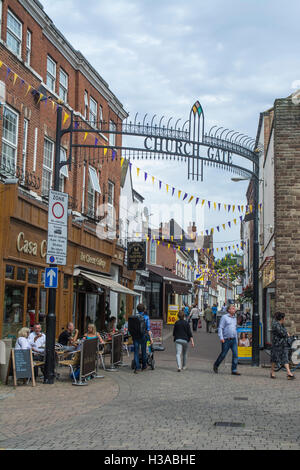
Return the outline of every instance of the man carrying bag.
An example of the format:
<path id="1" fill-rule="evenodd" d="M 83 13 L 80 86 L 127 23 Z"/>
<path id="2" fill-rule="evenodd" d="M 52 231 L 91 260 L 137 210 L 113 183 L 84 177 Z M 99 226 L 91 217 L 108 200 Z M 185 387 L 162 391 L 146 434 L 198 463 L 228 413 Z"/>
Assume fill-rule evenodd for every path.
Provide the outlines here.
<path id="1" fill-rule="evenodd" d="M 146 349 L 148 338 L 149 338 L 152 345 L 152 339 L 150 329 L 150 321 L 149 317 L 145 312 L 145 308 L 143 304 L 139 304 L 137 307 L 137 313 L 128 319 L 128 330 L 132 338 L 134 347 L 135 373 L 139 373 L 141 371 L 140 358 L 140 350 L 141 348 L 142 364 L 142 370 L 145 370 L 147 367 L 147 358 Z"/>

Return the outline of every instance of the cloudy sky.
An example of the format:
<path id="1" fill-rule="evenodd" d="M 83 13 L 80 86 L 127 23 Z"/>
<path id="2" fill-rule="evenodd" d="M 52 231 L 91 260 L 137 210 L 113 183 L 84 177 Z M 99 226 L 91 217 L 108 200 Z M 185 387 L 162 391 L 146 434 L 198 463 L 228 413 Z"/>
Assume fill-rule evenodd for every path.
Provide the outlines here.
<path id="1" fill-rule="evenodd" d="M 195 0 L 85 0 L 83 9 L 83 0 L 41 0 L 46 12 L 73 46 L 81 51 L 101 75 L 133 119 L 137 111 L 143 120 L 143 114 L 165 116 L 165 122 L 172 116 L 176 119 L 182 118 L 182 122 L 188 119 L 190 110 L 195 101 L 199 100 L 204 108 L 206 131 L 213 125 L 223 126 L 256 137 L 259 113 L 271 107 L 277 97 L 286 97 L 293 92 L 295 83 L 300 80 L 299 27 L 300 4 L 298 0 Z M 208 168 L 204 169 L 204 181 L 196 183 L 188 182 L 186 164 L 172 161 L 160 162 L 138 161 L 133 163 L 157 178 L 179 189 L 212 201 L 238 205 L 245 203 L 246 182 L 233 183 L 229 172 Z M 150 207 L 162 203 L 169 205 L 175 200 L 165 192 L 153 191 L 152 184 L 144 181 L 142 170 L 139 177 L 133 172 L 135 188 L 145 197 L 145 201 Z M 235 218 L 225 211 L 205 210 L 204 217 L 199 209 L 192 217 L 201 216 L 200 224 L 206 229 Z M 215 241 L 220 246 L 239 239 L 239 227 L 215 235 Z M 187 214 L 189 208 L 182 204 Z"/>

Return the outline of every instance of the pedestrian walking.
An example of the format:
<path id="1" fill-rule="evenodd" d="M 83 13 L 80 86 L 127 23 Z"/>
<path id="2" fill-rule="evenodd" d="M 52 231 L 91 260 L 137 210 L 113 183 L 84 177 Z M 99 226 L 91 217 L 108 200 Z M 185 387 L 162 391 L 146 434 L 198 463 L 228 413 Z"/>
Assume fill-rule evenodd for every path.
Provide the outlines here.
<path id="1" fill-rule="evenodd" d="M 142 304 L 138 304 L 136 314 L 131 316 L 128 320 L 128 330 L 132 337 L 134 348 L 134 356 L 135 368 L 134 372 L 138 374 L 141 370 L 140 357 L 140 349 L 141 351 L 142 370 L 146 370 L 147 366 L 147 354 L 146 350 L 147 346 L 147 342 L 149 339 L 152 345 L 153 343 L 152 337 L 150 329 L 150 320 L 149 316 L 145 312 L 145 306 Z"/>
<path id="2" fill-rule="evenodd" d="M 199 319 L 200 317 L 200 309 L 196 306 L 198 305 L 194 305 L 191 311 L 191 312 L 190 316 L 192 320 L 193 330 L 193 331 L 197 331 Z"/>
<path id="3" fill-rule="evenodd" d="M 185 320 L 189 322 L 190 314 L 190 309 L 188 305 L 185 305 L 184 309 L 185 319 Z"/>
<path id="4" fill-rule="evenodd" d="M 217 324 L 217 313 L 218 309 L 217 304 L 214 304 L 212 308 L 213 320 L 213 327 L 216 328 Z"/>
<path id="5" fill-rule="evenodd" d="M 173 335 L 176 347 L 176 357 L 178 372 L 187 368 L 186 363 L 187 363 L 187 359 L 188 347 L 190 341 L 194 348 L 194 342 L 192 333 L 190 327 L 189 323 L 185 319 L 185 314 L 183 310 L 180 310 L 178 314 L 179 320 L 175 323 L 173 331 Z"/>
<path id="6" fill-rule="evenodd" d="M 210 306 L 207 306 L 204 311 L 204 318 L 206 322 L 206 331 L 207 333 L 211 333 L 212 323 L 213 319 L 213 315 L 212 310 Z"/>
<path id="7" fill-rule="evenodd" d="M 288 348 L 289 350 L 288 342 L 289 334 L 284 326 L 285 314 L 281 312 L 277 312 L 275 315 L 275 318 L 272 323 L 272 338 L 271 361 L 271 372 L 270 376 L 272 379 L 276 379 L 275 372 L 275 368 L 277 364 L 284 365 L 287 372 L 287 376 L 288 380 L 295 379 L 295 376 L 291 373 L 289 365 L 288 354 Z"/>
<path id="8" fill-rule="evenodd" d="M 220 354 L 214 364 L 213 369 L 215 373 L 218 373 L 218 368 L 221 363 L 225 358 L 231 348 L 232 354 L 232 361 L 231 374 L 237 376 L 242 375 L 237 371 L 238 359 L 238 354 L 237 327 L 237 320 L 235 314 L 236 310 L 234 305 L 230 305 L 227 309 L 227 314 L 223 315 L 220 321 L 218 332 L 222 347 L 222 350 Z"/>

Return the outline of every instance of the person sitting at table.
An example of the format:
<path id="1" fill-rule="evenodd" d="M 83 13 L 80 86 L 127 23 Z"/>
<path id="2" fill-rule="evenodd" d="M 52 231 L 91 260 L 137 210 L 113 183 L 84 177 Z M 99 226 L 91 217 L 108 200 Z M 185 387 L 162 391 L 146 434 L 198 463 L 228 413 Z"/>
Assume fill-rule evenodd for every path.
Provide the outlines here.
<path id="1" fill-rule="evenodd" d="M 16 342 L 15 347 L 16 350 L 21 349 L 31 349 L 32 346 L 31 345 L 28 339 L 30 333 L 30 329 L 25 327 L 21 329 L 20 329 L 18 333 L 18 338 Z"/>
<path id="2" fill-rule="evenodd" d="M 88 326 L 88 330 L 83 337 L 84 341 L 86 339 L 91 339 L 98 338 L 100 342 L 101 343 L 102 343 L 103 345 L 104 341 L 101 336 L 100 333 L 97 332 L 95 325 L 90 323 Z"/>
<path id="3" fill-rule="evenodd" d="M 33 328 L 33 333 L 32 331 L 29 335 L 28 340 L 34 352 L 38 353 L 43 355 L 45 351 L 46 336 L 45 335 L 42 331 L 41 325 L 38 323 L 36 323 Z"/>
<path id="4" fill-rule="evenodd" d="M 71 322 L 69 322 L 66 329 L 60 335 L 57 342 L 63 346 L 65 351 L 74 351 L 77 347 L 78 334 L 79 334 L 78 330 L 74 328 L 74 324 Z"/>
<path id="5" fill-rule="evenodd" d="M 116 328 L 116 317 L 112 316 L 109 321 L 107 328 L 108 333 L 116 333 L 117 329 Z"/>

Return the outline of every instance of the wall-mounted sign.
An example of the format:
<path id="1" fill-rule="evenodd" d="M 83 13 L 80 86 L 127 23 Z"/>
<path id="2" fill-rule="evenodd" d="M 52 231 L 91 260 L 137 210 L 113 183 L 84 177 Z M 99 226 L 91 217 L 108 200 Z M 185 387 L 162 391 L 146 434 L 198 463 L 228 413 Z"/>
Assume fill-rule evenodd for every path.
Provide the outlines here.
<path id="1" fill-rule="evenodd" d="M 127 269 L 130 270 L 142 270 L 146 269 L 146 242 L 132 242 L 128 243 L 128 263 Z"/>
<path id="2" fill-rule="evenodd" d="M 50 264 L 66 265 L 67 253 L 67 242 L 68 236 L 67 232 L 68 214 L 68 194 L 52 190 L 49 190 L 48 228 L 47 255 L 46 262 Z"/>

